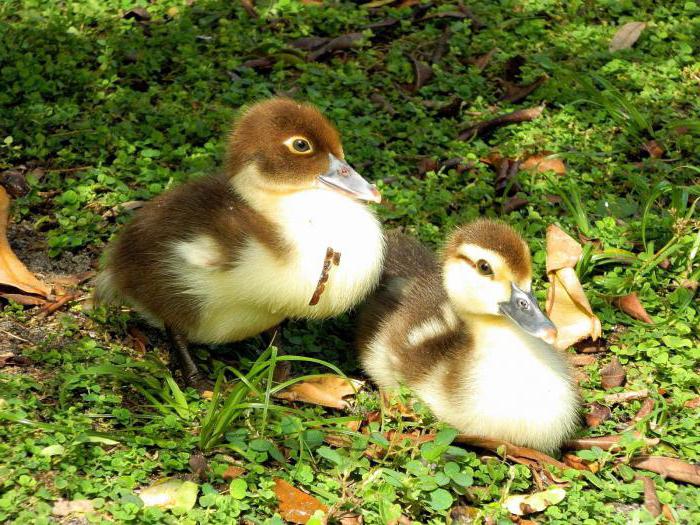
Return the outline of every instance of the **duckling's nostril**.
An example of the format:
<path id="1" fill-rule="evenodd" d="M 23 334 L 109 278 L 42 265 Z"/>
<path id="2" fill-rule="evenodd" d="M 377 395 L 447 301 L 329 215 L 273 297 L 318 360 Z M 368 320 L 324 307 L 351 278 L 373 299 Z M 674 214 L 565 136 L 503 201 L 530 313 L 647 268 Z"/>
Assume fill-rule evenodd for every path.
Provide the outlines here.
<path id="1" fill-rule="evenodd" d="M 517 302 L 518 308 L 522 310 L 528 310 L 530 305 L 529 304 L 528 302 L 523 299 L 519 299 Z"/>
<path id="2" fill-rule="evenodd" d="M 338 171 L 341 176 L 348 177 L 350 174 L 351 173 L 349 168 L 345 166 L 341 166 Z"/>

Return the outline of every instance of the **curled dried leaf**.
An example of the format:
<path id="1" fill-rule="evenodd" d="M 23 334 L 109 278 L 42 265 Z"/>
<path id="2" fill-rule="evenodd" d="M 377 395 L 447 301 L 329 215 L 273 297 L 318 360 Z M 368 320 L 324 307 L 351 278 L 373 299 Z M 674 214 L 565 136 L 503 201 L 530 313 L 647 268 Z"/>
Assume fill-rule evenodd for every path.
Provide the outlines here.
<path id="1" fill-rule="evenodd" d="M 50 293 L 50 287 L 35 277 L 18 258 L 12 250 L 6 237 L 9 215 L 10 199 L 4 188 L 0 185 L 0 288 L 3 288 L 3 294 L 30 295 L 36 296 L 40 299 L 47 298 Z"/>
<path id="2" fill-rule="evenodd" d="M 559 487 L 550 486 L 547 490 L 527 495 L 511 495 L 506 498 L 503 505 L 507 510 L 513 514 L 520 516 L 543 511 L 548 507 L 560 503 L 566 496 L 566 491 Z"/>
<path id="3" fill-rule="evenodd" d="M 320 376 L 296 383 L 276 394 L 276 397 L 290 401 L 299 401 L 339 409 L 343 409 L 348 407 L 348 402 L 342 398 L 355 394 L 359 388 L 363 386 L 364 382 L 330 374 Z"/>
<path id="4" fill-rule="evenodd" d="M 550 284 L 547 297 L 546 312 L 557 328 L 558 334 L 554 346 L 558 349 L 564 349 L 579 341 L 590 337 L 594 341 L 600 337 L 602 329 L 600 321 L 594 313 L 579 281 L 574 268 L 582 253 L 581 245 L 555 225 L 549 225 L 546 237 L 547 273 Z"/>

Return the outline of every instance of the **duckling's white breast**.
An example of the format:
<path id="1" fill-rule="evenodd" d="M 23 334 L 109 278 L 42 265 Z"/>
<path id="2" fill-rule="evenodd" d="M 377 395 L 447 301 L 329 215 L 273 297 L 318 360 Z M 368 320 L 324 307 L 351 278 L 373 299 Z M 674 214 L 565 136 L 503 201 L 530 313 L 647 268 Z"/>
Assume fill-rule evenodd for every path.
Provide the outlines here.
<path id="1" fill-rule="evenodd" d="M 438 416 L 466 433 L 491 437 L 544 450 L 554 450 L 576 428 L 578 416 L 578 397 L 565 358 L 547 344 L 505 323 L 474 325 L 474 346 L 466 356 L 466 362 L 458 365 L 464 370 L 457 392 L 449 392 L 423 384 L 417 390 Z M 436 367 L 434 372 L 441 376 L 431 379 L 439 384 L 445 380 L 447 371 Z"/>
<path id="2" fill-rule="evenodd" d="M 322 318 L 340 314 L 361 301 L 374 287 L 378 281 L 382 267 L 384 244 L 382 230 L 373 212 L 366 206 L 346 196 L 324 189 L 315 189 L 295 193 L 280 199 L 278 207 L 269 218 L 281 228 L 283 236 L 288 242 L 292 249 L 281 258 L 261 255 L 260 260 L 264 262 L 264 270 L 271 285 L 284 295 L 284 312 L 291 317 L 303 317 Z M 320 279 L 328 247 L 340 255 L 339 265 L 331 265 L 325 289 L 316 305 L 308 305 Z M 252 247 L 258 254 L 260 249 Z"/>
<path id="3" fill-rule="evenodd" d="M 199 300 L 202 314 L 199 325 L 189 333 L 192 340 L 204 342 L 235 341 L 255 335 L 287 318 L 324 318 L 342 313 L 361 301 L 378 282 L 383 258 L 383 235 L 376 217 L 366 206 L 328 190 L 316 189 L 280 197 L 274 204 L 259 211 L 278 227 L 290 248 L 288 253 L 273 253 L 270 248 L 251 236 L 236 257 L 235 266 L 225 269 L 209 263 L 220 257 L 213 242 L 204 236 L 175 246 L 175 256 L 186 261 L 189 267 L 177 277 L 186 284 L 187 292 Z M 331 267 L 325 289 L 317 305 L 309 305 L 321 275 L 328 247 L 340 253 L 339 265 Z"/>

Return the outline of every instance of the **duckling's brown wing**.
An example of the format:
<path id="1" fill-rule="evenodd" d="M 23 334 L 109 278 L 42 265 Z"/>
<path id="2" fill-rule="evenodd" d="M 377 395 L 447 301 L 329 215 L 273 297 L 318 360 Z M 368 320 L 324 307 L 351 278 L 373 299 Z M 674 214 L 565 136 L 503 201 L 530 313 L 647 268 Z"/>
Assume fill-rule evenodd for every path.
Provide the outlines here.
<path id="1" fill-rule="evenodd" d="M 284 253 L 285 248 L 276 228 L 251 208 L 231 190 L 227 178 L 222 175 L 210 175 L 191 180 L 159 196 L 140 209 L 114 240 L 108 250 L 101 281 L 98 281 L 97 296 L 122 296 L 139 307 L 142 312 L 170 326 L 187 332 L 187 328 L 196 324 L 200 311 L 200 303 L 187 292 L 178 275 L 188 271 L 184 261 L 173 259 L 173 246 L 181 242 L 191 240 L 203 235 L 212 240 L 220 252 L 220 260 L 210 261 L 213 266 L 224 267 L 236 264 L 240 249 L 252 235 L 275 252 Z"/>
<path id="2" fill-rule="evenodd" d="M 412 295 L 417 287 L 423 287 L 426 279 L 432 282 L 439 273 L 439 266 L 435 255 L 420 242 L 397 230 L 392 230 L 386 233 L 386 242 L 384 268 L 380 283 L 375 291 L 365 302 L 360 311 L 358 322 L 357 342 L 358 348 L 364 348 L 389 317 L 404 309 L 408 297 Z M 436 282 L 435 286 L 428 287 L 435 293 L 425 295 L 420 299 L 439 303 L 435 296 L 443 293 L 440 285 Z M 412 298 L 409 302 L 415 302 Z"/>

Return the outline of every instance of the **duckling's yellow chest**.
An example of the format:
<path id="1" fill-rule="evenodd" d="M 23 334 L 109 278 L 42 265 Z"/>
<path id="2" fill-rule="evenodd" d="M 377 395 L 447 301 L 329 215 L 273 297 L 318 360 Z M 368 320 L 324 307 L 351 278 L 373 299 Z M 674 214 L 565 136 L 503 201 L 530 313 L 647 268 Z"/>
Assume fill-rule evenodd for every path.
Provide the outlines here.
<path id="1" fill-rule="evenodd" d="M 236 265 L 226 270 L 202 269 L 193 281 L 199 284 L 190 291 L 199 295 L 203 313 L 199 325 L 190 336 L 193 340 L 214 342 L 239 340 L 255 335 L 287 318 L 325 318 L 341 314 L 361 301 L 377 284 L 382 266 L 384 241 L 381 228 L 374 214 L 365 206 L 344 196 L 322 189 L 294 193 L 278 200 L 275 206 L 264 211 L 266 218 L 276 225 L 289 248 L 287 253 L 275 253 L 266 245 L 251 236 L 236 258 Z M 319 280 L 325 280 L 322 293 L 318 294 Z M 334 256 L 327 260 L 329 248 Z M 317 301 L 312 301 L 316 292 Z"/>
<path id="2" fill-rule="evenodd" d="M 565 357 L 541 340 L 527 335 L 507 321 L 493 325 L 486 324 L 477 328 L 474 334 L 474 347 L 467 373 L 466 409 L 460 416 L 464 421 L 464 426 L 474 429 L 475 433 L 500 437 L 509 441 L 546 450 L 556 448 L 563 437 L 567 435 L 576 427 L 578 402 L 578 395 Z"/>

